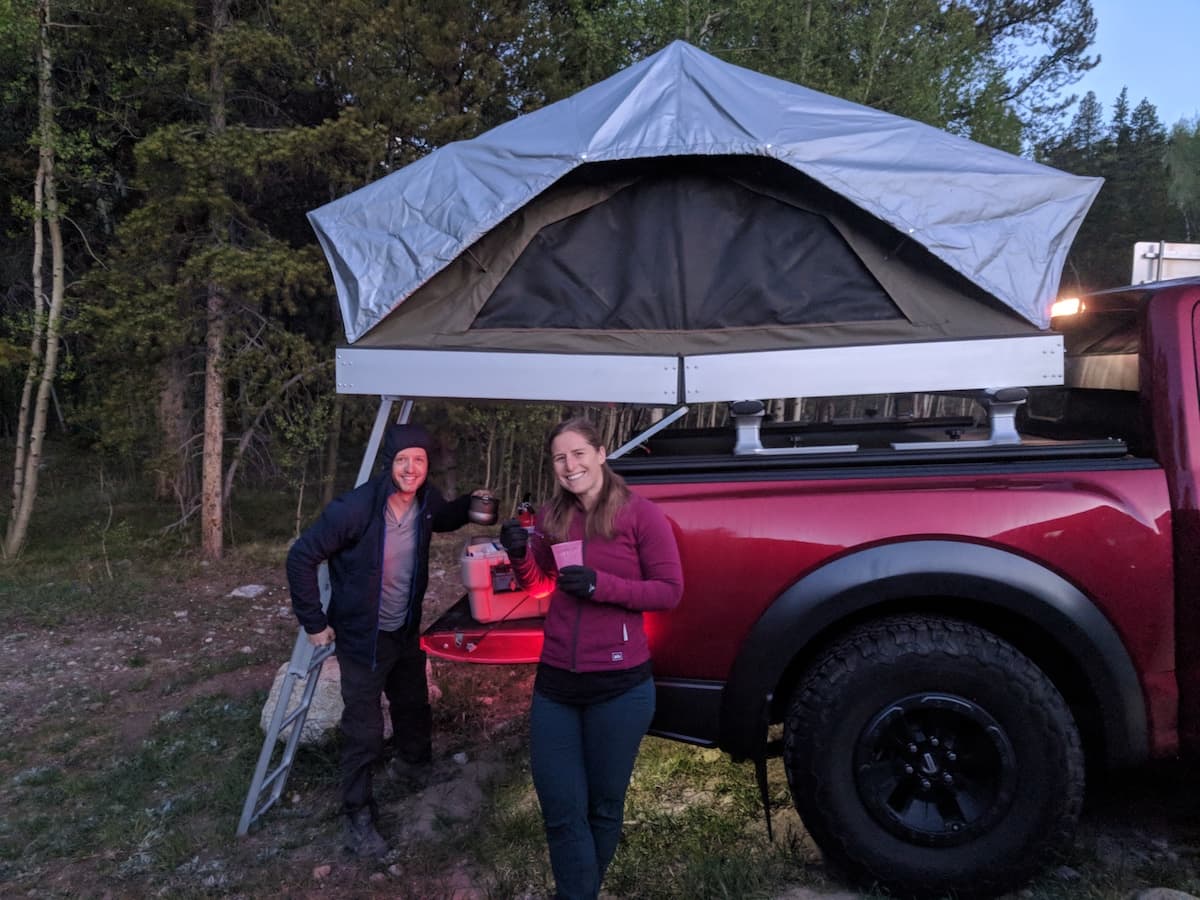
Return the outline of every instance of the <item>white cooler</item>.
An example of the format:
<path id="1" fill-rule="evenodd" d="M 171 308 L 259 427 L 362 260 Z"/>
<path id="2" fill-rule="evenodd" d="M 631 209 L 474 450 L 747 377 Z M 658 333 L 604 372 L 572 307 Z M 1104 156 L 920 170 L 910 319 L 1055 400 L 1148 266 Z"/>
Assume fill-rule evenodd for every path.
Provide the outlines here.
<path id="1" fill-rule="evenodd" d="M 506 551 L 497 541 L 486 536 L 478 536 L 470 539 L 464 547 L 461 559 L 462 583 L 467 590 L 472 617 L 482 624 L 508 619 L 544 617 L 548 608 L 549 596 L 538 600 L 519 588 Z"/>

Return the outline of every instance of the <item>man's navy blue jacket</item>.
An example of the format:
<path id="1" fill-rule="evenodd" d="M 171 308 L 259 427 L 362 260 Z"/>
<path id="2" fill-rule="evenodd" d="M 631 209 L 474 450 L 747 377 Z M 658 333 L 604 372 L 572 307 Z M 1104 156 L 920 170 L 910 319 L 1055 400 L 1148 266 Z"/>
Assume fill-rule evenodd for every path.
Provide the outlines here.
<path id="1" fill-rule="evenodd" d="M 293 609 L 306 633 L 317 634 L 328 626 L 333 626 L 339 653 L 373 668 L 382 582 L 383 539 L 385 532 L 385 504 L 395 487 L 389 466 L 370 480 L 330 502 L 315 523 L 303 532 L 288 552 L 286 567 Z M 405 632 L 411 634 L 419 632 L 422 601 L 427 587 L 429 550 L 432 532 L 452 531 L 467 524 L 470 493 L 447 502 L 436 488 L 426 482 L 418 491 L 414 502 L 418 504 L 416 548 Z M 317 577 L 319 564 L 328 560 L 332 592 L 328 612 L 322 612 Z"/>

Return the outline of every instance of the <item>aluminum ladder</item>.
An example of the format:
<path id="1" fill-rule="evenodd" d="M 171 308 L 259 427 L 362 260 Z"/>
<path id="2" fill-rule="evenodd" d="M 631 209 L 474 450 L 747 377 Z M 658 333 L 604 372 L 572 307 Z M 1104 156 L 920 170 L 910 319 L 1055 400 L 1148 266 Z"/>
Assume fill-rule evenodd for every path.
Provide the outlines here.
<path id="1" fill-rule="evenodd" d="M 243 808 L 237 831 L 238 836 L 246 835 L 252 823 L 268 810 L 282 795 L 295 755 L 323 664 L 334 652 L 334 643 L 317 648 L 310 644 L 304 630 L 300 629 L 278 697 Z M 330 589 L 327 566 L 322 564 L 318 575 L 323 608 L 327 608 Z M 278 764 L 271 769 L 280 734 L 292 725 Z M 301 679 L 304 685 L 299 701 L 292 710 L 288 711 L 297 684 Z"/>
<path id="2" fill-rule="evenodd" d="M 237 830 L 238 837 L 246 835 L 251 827 L 281 796 L 294 761 L 296 752 L 323 664 L 334 652 L 334 643 L 318 648 L 309 643 L 306 632 L 301 627 L 298 634 L 244 804 Z M 369 477 L 393 404 L 400 398 L 383 396 L 362 461 L 355 486 L 363 484 Z M 319 568 L 318 577 L 322 609 L 328 609 L 331 590 L 327 564 L 323 563 Z M 280 736 L 290 725 L 291 729 L 277 765 L 271 767 Z M 406 423 L 411 415 L 412 400 L 404 400 L 396 420 L 400 424 Z M 301 680 L 305 686 L 295 707 L 289 712 L 296 686 Z"/>

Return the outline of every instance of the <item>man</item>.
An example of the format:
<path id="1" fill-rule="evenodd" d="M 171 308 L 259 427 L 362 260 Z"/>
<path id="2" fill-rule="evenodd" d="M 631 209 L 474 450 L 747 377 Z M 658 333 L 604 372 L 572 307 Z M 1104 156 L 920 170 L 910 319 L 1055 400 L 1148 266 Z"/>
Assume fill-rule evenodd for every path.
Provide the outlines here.
<path id="1" fill-rule="evenodd" d="M 286 567 L 293 608 L 312 645 L 323 646 L 335 641 L 343 701 L 341 766 L 346 849 L 357 856 L 382 856 L 389 848 L 376 829 L 371 768 L 381 760 L 384 743 L 380 693 L 389 699 L 395 754 L 403 766 L 426 768 L 431 760 L 431 714 L 426 677 L 426 657 L 419 645 L 421 607 L 427 585 L 431 532 L 455 530 L 468 522 L 469 494 L 447 502 L 435 487 L 426 483 L 432 439 L 421 425 L 391 425 L 384 436 L 383 455 L 386 469 L 359 487 L 336 498 L 290 548 Z M 327 560 L 332 592 L 327 612 L 322 612 L 317 577 L 319 565 Z"/>

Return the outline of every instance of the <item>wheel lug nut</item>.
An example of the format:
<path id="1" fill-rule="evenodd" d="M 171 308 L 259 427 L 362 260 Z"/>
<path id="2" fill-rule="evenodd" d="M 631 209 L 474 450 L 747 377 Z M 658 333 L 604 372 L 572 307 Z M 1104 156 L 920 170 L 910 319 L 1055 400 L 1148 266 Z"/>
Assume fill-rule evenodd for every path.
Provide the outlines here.
<path id="1" fill-rule="evenodd" d="M 911 766 L 907 765 L 903 768 L 906 775 L 910 775 L 914 774 L 915 769 Z"/>
<path id="2" fill-rule="evenodd" d="M 957 754 L 952 751 L 947 751 L 945 755 L 946 760 L 950 762 L 955 762 L 957 759 Z"/>
<path id="3" fill-rule="evenodd" d="M 935 748 L 939 746 L 940 742 L 936 737 L 930 739 L 930 745 Z"/>
<path id="4" fill-rule="evenodd" d="M 918 752 L 918 748 L 916 744 L 910 742 L 907 746 L 907 750 L 909 754 L 915 754 Z"/>
<path id="5" fill-rule="evenodd" d="M 922 778 L 920 784 L 922 791 L 927 791 L 931 789 L 931 782 L 927 779 Z"/>
<path id="6" fill-rule="evenodd" d="M 943 783 L 947 785 L 952 785 L 954 780 L 952 775 L 947 772 L 942 774 L 942 779 Z"/>

